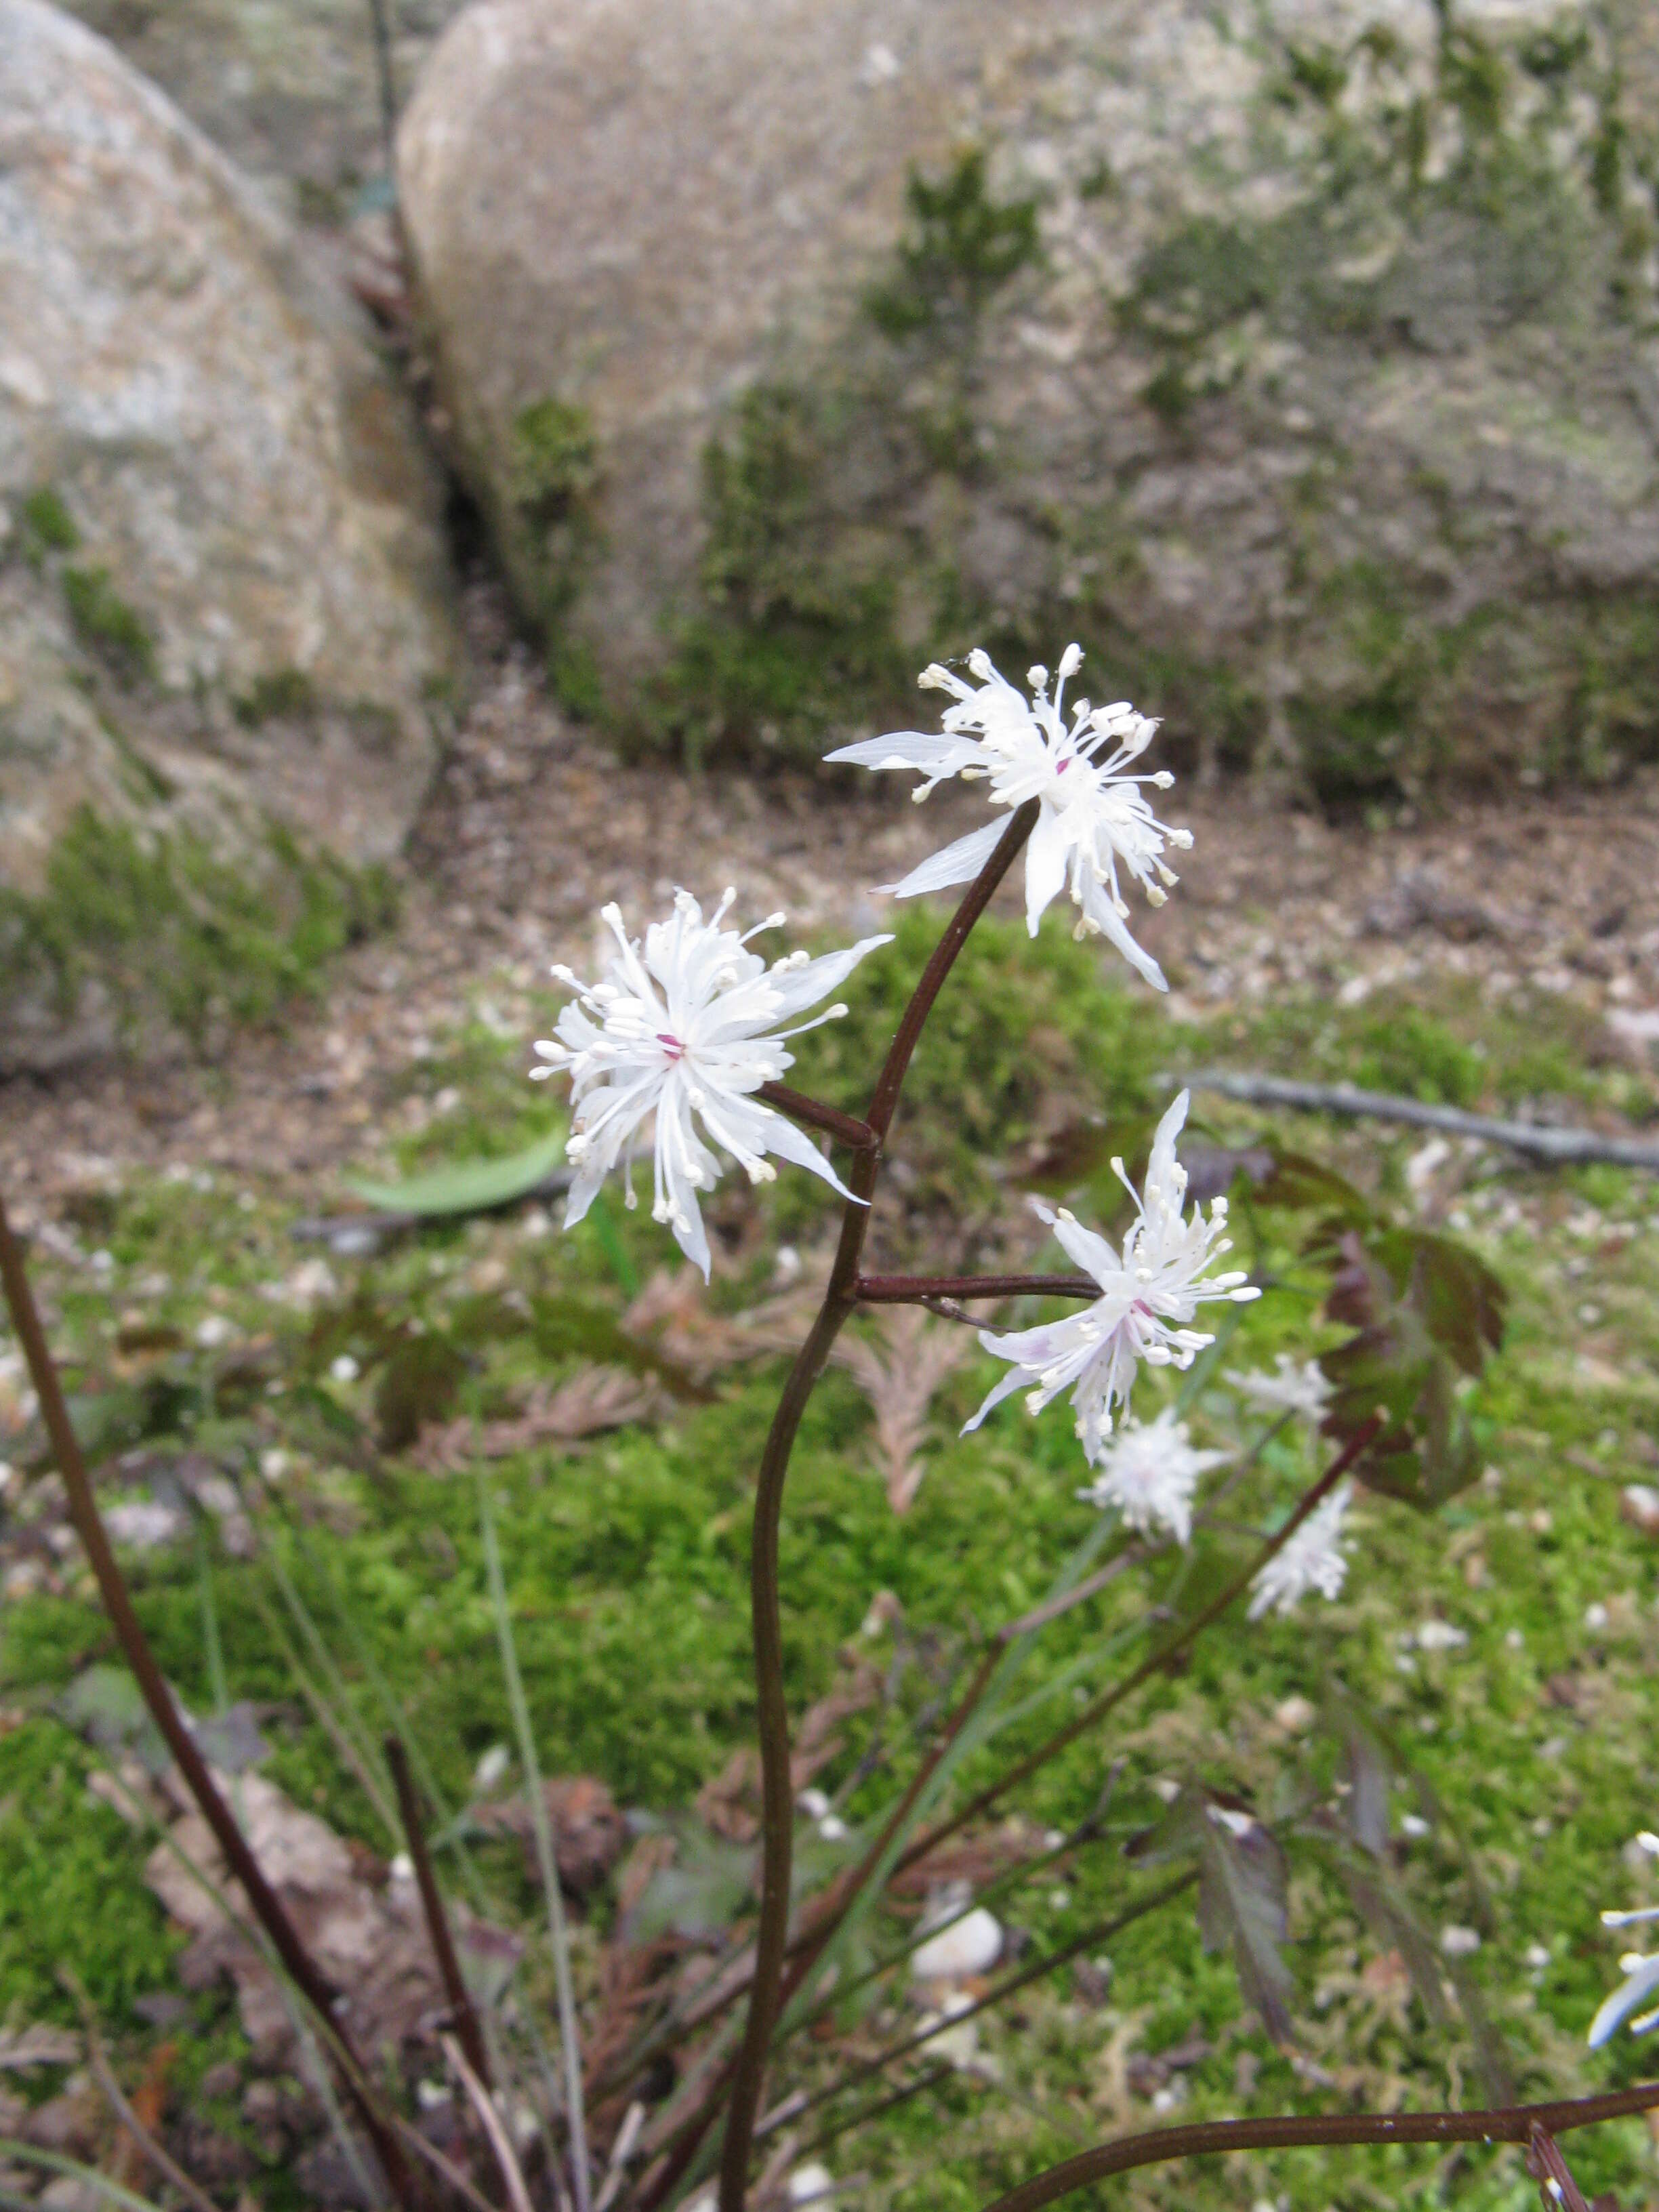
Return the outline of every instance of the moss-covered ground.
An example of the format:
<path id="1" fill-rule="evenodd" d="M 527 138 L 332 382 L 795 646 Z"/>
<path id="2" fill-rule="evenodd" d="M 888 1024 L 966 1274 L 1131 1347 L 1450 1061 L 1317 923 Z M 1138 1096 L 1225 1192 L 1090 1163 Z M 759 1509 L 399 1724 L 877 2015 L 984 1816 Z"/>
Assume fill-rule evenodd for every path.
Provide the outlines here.
<path id="1" fill-rule="evenodd" d="M 1384 1720 L 1444 1809 L 1425 1836 L 1398 1835 L 1398 1871 L 1430 1929 L 1475 1929 L 1468 1966 L 1528 2094 L 1638 2079 L 1639 2045 L 1588 2053 L 1583 2033 L 1626 1942 L 1599 1927 L 1598 1908 L 1654 1900 L 1659 1871 L 1626 1847 L 1659 1819 L 1659 1545 L 1620 1518 L 1621 1488 L 1659 1467 L 1659 1187 L 1610 1168 L 1546 1174 L 1496 1153 L 1425 1156 L 1421 1138 L 1298 1121 L 1278 1135 L 1354 1178 L 1403 1221 L 1431 1217 L 1475 1247 L 1510 1289 L 1508 1341 L 1462 1400 L 1484 1471 L 1436 1515 L 1367 1499 L 1342 1599 L 1249 1626 L 1238 1617 L 1034 1782 L 1018 1809 L 1043 1827 L 1081 1818 L 1116 1771 L 1102 1839 L 1002 1908 L 1042 1948 L 1082 1931 L 1149 1883 L 1121 1846 L 1163 1813 L 1158 1787 L 1194 1768 L 1270 1813 L 1331 1765 L 1310 1716 L 1336 1679 Z M 428 1406 L 500 1413 L 592 1352 L 669 1250 L 646 1214 L 611 1207 L 566 1237 L 539 1207 L 441 1226 L 358 1260 L 294 1243 L 290 1224 L 331 1194 L 269 1184 L 249 1171 L 136 1181 L 98 1195 L 35 1249 L 39 1283 L 88 1420 L 111 1444 L 185 1438 L 243 1481 L 267 1545 L 312 1611 L 371 1730 L 381 1675 L 453 1804 L 487 1748 L 509 1739 L 470 1473 L 431 1474 L 380 1442 Z M 1036 2166 L 1154 2117 L 1480 2100 L 1466 2023 L 1434 2026 L 1337 1888 L 1293 1855 L 1290 1934 L 1297 2047 L 1271 2046 L 1184 1902 L 1115 1939 L 1106 1967 L 1039 1984 L 981 2034 L 985 2073 L 959 2075 L 826 2153 L 862 2204 L 967 2210 Z M 1091 1114 L 1143 1139 L 1162 1070 L 1220 1062 L 1317 1073 L 1492 1109 L 1568 1098 L 1576 1113 L 1653 1117 L 1652 1084 L 1603 1064 L 1568 1002 L 1414 993 L 1410 1003 L 1285 1001 L 1180 1027 L 1056 933 L 993 933 L 924 1050 L 896 1151 L 914 1166 L 887 1246 L 905 1262 L 935 1248 L 951 1188 L 971 1218 L 952 1252 L 1007 1249 L 1009 1191 L 1067 1144 L 1098 1199 Z M 769 1358 L 733 1366 L 650 1424 L 491 1463 L 512 1609 L 544 1766 L 600 1775 L 629 1806 L 683 1807 L 751 1734 L 745 1564 L 750 1478 L 780 1370 Z M 832 1372 L 809 1413 L 787 1499 L 782 1559 L 790 1692 L 796 1708 L 824 1691 L 869 1611 L 881 1589 L 948 1652 L 1040 1598 L 1092 1522 L 1067 1422 L 1007 1408 L 975 1438 L 956 1437 L 993 1372 L 975 1356 L 941 1388 L 920 1498 L 896 1518 L 872 1464 L 870 1409 L 848 1375 Z M 178 1942 L 143 1882 L 143 1843 L 86 1791 L 97 1754 L 58 1709 L 77 1671 L 118 1657 L 72 1550 L 19 1545 L 52 1492 L 13 1480 L 0 1628 L 0 2023 L 75 2018 L 57 1969 L 79 1973 L 135 2075 L 154 2037 L 133 2002 L 172 1989 Z M 259 1704 L 275 1780 L 382 1854 L 396 1846 L 295 1691 L 270 1565 L 185 1543 L 131 1559 L 143 1616 L 185 1699 L 214 1703 L 204 1578 L 218 1621 L 228 1695 Z M 1113 2203 L 1522 2208 L 1534 2193 L 1516 2152 L 1285 2154 L 1113 2184 Z M 544 1134 L 556 1107 L 521 1079 L 526 1055 L 483 1024 L 450 1038 L 417 1077 L 447 1108 L 388 1151 L 404 1171 Z M 1246 1259 L 1274 1288 L 1242 1316 L 1225 1366 L 1333 1341 L 1291 1215 L 1238 1209 Z M 712 1304 L 735 1311 L 769 1294 L 828 1220 L 795 1180 L 714 1208 L 728 1254 Z M 850 1099 L 922 941 L 920 927 L 848 988 L 855 1014 L 803 1051 L 800 1079 Z M 1057 1625 L 1037 1665 L 1101 1686 L 1147 1593 L 1132 1576 Z M 1613 2188 L 1627 2208 L 1659 2194 L 1654 2141 L 1633 2121 L 1577 2137 L 1572 2158 L 1588 2197 Z M 240 2043 L 228 1996 L 197 1994 L 174 2100 Z M 1260 1522 L 1286 1508 L 1312 1463 L 1288 1434 L 1272 1443 L 1235 1510 Z M 1224 1440 L 1239 1420 L 1218 1362 L 1194 1401 L 1198 1429 Z M 1196 1139 L 1237 1142 L 1273 1124 L 1200 1099 Z M 483 1858 L 498 1911 L 533 1915 L 516 1854 Z M 1174 2071 L 1135 2067 L 1198 2032 L 1206 2053 Z M 295 2185 L 270 2162 L 253 2193 L 284 2203 Z M 856 1722 L 826 1786 L 841 1782 L 866 1739 Z M 890 1785 L 878 1774 L 844 1808 L 854 1819 Z M 107 1461 L 111 1497 L 143 1486 Z M 1034 1741 L 1053 1712 L 1010 1731 Z"/>

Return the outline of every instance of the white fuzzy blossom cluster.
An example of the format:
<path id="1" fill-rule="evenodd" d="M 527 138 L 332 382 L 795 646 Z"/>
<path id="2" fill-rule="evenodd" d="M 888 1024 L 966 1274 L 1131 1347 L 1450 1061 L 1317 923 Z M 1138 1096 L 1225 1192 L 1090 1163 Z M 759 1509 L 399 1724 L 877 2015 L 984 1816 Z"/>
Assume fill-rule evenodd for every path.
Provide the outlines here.
<path id="1" fill-rule="evenodd" d="M 1625 1979 L 1601 2003 L 1591 2022 L 1587 2039 L 1590 2047 L 1601 2047 L 1626 2022 L 1633 2034 L 1642 2035 L 1659 2027 L 1659 1955 L 1632 1951 L 1622 1956 L 1619 1963 Z M 1604 1911 L 1601 1916 L 1602 1925 L 1613 1929 L 1659 1920 L 1659 1906 L 1622 1911 Z M 1659 1858 L 1659 1835 L 1644 1831 L 1635 1838 L 1638 1850 Z"/>
<path id="2" fill-rule="evenodd" d="M 1251 1404 L 1271 1414 L 1296 1416 L 1316 1431 L 1335 1393 L 1316 1359 L 1298 1363 L 1292 1354 L 1278 1353 L 1273 1370 L 1249 1371 L 1225 1370 L 1225 1379 Z"/>
<path id="3" fill-rule="evenodd" d="M 1028 927 L 1034 937 L 1046 907 L 1065 890 L 1080 909 L 1077 934 L 1103 934 L 1155 988 L 1168 988 L 1159 965 L 1130 935 L 1119 869 L 1141 885 L 1152 904 L 1162 904 L 1177 878 L 1164 858 L 1166 849 L 1190 848 L 1191 833 L 1159 823 L 1141 787 L 1170 787 L 1175 779 L 1165 770 L 1145 776 L 1126 772 L 1147 748 L 1158 726 L 1123 701 L 1093 708 L 1085 698 L 1064 709 L 1064 686 L 1082 665 L 1083 652 L 1073 643 L 1062 653 L 1050 697 L 1048 670 L 1038 665 L 1029 671 L 1030 699 L 1002 678 L 982 649 L 969 654 L 969 683 L 937 663 L 924 671 L 920 684 L 951 695 L 940 732 L 902 732 L 859 741 L 830 753 L 829 761 L 920 772 L 925 780 L 912 796 L 919 802 L 950 777 L 988 781 L 990 805 L 1013 810 L 1035 798 L 1042 805 L 1027 848 L 1025 884 Z M 988 860 L 1006 824 L 995 821 L 949 845 L 884 890 L 903 898 L 971 881 Z"/>
<path id="4" fill-rule="evenodd" d="M 1192 1444 L 1188 1425 L 1167 1407 L 1149 1424 L 1128 1417 L 1099 1454 L 1096 1481 L 1076 1493 L 1079 1498 L 1103 1510 L 1115 1510 L 1126 1525 L 1143 1535 L 1165 1529 L 1183 1546 L 1191 1535 L 1193 1503 L 1199 1480 L 1208 1469 L 1232 1456 L 1227 1451 L 1197 1449 Z"/>
<path id="5" fill-rule="evenodd" d="M 1261 1295 L 1239 1270 L 1209 1275 L 1213 1262 L 1231 1249 L 1225 1198 L 1214 1199 L 1208 1218 L 1199 1206 L 1185 1214 L 1188 1175 L 1176 1156 L 1176 1143 L 1188 1111 L 1188 1093 L 1182 1091 L 1160 1121 L 1152 1148 L 1143 1194 L 1135 1192 L 1119 1159 L 1112 1164 L 1136 1202 L 1137 1212 L 1119 1249 L 1066 1212 L 1032 1201 L 1071 1260 L 1093 1279 L 1102 1295 L 1081 1311 L 1022 1332 L 981 1332 L 981 1346 L 1011 1365 L 963 1430 L 975 1430 L 994 1407 L 1016 1391 L 1026 1389 L 1028 1410 L 1036 1414 L 1063 1391 L 1071 1390 L 1078 1437 L 1091 1462 L 1099 1462 L 1117 1405 L 1126 1407 L 1139 1363 L 1186 1368 L 1214 1335 L 1190 1327 L 1200 1304 L 1210 1301 L 1244 1302 Z"/>
<path id="6" fill-rule="evenodd" d="M 815 959 L 799 951 L 770 963 L 748 949 L 750 939 L 786 919 L 776 913 L 743 935 L 721 927 L 736 896 L 728 890 L 708 920 L 689 892 L 678 892 L 670 920 L 650 926 L 642 944 L 629 938 L 617 905 L 601 912 L 618 948 L 602 981 L 587 985 L 562 965 L 551 972 L 579 997 L 560 1014 L 554 1038 L 536 1042 L 538 1079 L 567 1072 L 572 1078 L 574 1131 L 565 1152 L 575 1172 L 564 1218 L 567 1229 L 584 1218 L 607 1174 L 621 1161 L 628 1176 L 627 1203 L 635 1204 L 630 1164 L 641 1124 L 654 1115 L 654 1218 L 669 1225 L 683 1251 L 708 1277 L 712 1260 L 696 1194 L 714 1186 L 721 1166 L 703 1136 L 734 1158 L 756 1182 L 775 1177 L 768 1153 L 806 1169 L 851 1196 L 805 1133 L 753 1096 L 766 1082 L 777 1080 L 793 1060 L 784 1040 L 846 1012 L 839 1004 L 794 1028 L 781 1027 L 836 988 L 868 951 L 891 940 L 881 935 Z"/>
<path id="7" fill-rule="evenodd" d="M 1249 1608 L 1249 1618 L 1254 1621 L 1270 1611 L 1288 1613 L 1310 1589 L 1329 1600 L 1335 1600 L 1343 1587 L 1349 1565 L 1342 1541 L 1343 1525 L 1352 1497 L 1352 1485 L 1345 1481 L 1302 1522 L 1281 1548 L 1260 1568 L 1251 1583 L 1255 1593 Z"/>

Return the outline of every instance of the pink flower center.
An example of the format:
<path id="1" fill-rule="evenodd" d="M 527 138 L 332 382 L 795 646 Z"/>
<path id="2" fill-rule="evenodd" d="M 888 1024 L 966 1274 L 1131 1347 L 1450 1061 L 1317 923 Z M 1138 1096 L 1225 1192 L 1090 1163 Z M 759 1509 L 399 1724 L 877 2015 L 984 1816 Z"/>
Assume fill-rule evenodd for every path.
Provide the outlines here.
<path id="1" fill-rule="evenodd" d="M 658 1033 L 657 1041 L 662 1045 L 668 1058 L 673 1061 L 678 1061 L 684 1056 L 686 1047 L 683 1042 L 670 1033 Z"/>

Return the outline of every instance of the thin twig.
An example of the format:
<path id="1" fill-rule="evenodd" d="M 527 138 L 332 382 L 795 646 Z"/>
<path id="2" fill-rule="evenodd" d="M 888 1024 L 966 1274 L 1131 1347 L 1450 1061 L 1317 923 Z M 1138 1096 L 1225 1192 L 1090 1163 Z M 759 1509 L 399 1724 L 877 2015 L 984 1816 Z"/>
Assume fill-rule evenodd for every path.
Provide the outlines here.
<path id="1" fill-rule="evenodd" d="M 388 1732 L 383 1743 L 397 1795 L 402 1823 L 419 1890 L 430 1941 L 449 2002 L 460 2045 L 474 2074 L 488 2091 L 490 2086 L 490 2069 L 478 2019 L 463 1977 L 428 1847 L 418 1798 L 405 1747 L 399 1735 Z"/>
<path id="2" fill-rule="evenodd" d="M 872 1150 L 880 1140 L 867 1122 L 795 1091 L 781 1082 L 770 1081 L 763 1084 L 756 1095 L 781 1111 L 806 1125 L 823 1130 L 855 1151 Z"/>
<path id="3" fill-rule="evenodd" d="M 591 2185 L 585 2118 L 581 2054 L 571 1972 L 568 1936 L 558 1875 L 555 1843 L 512 1628 L 498 1540 L 486 1475 L 478 1469 L 477 1489 L 488 1582 L 545 1903 L 553 1950 L 572 2182 L 578 2212 L 591 2212 Z"/>
<path id="4" fill-rule="evenodd" d="M 625 2179 L 625 2169 L 637 2143 L 646 2117 L 646 2106 L 636 2100 L 628 2106 L 611 2152 L 607 2170 L 594 2203 L 594 2212 L 607 2212 Z"/>
<path id="5" fill-rule="evenodd" d="M 88 2063 L 100 2088 L 118 2120 L 155 2171 L 199 2212 L 220 2212 L 211 2198 L 185 2172 L 147 2130 L 122 2090 L 107 2058 L 98 2032 L 94 2011 L 80 1980 L 67 1969 L 60 1969 L 60 1978 L 74 1997 L 81 2013 L 86 2038 Z"/>
<path id="6" fill-rule="evenodd" d="M 1005 1623 L 997 1632 L 998 1643 L 1006 1645 L 1049 1624 L 1109 1586 L 1122 1573 L 1152 1556 L 1153 1547 L 1134 1543 L 1081 1583 L 1054 1596 L 1016 1620 Z"/>
<path id="7" fill-rule="evenodd" d="M 1604 1137 L 1589 1131 L 1543 1127 L 1507 1118 L 1494 1118 L 1345 1085 L 1327 1085 L 1247 1073 L 1202 1071 L 1165 1079 L 1233 1098 L 1243 1103 L 1395 1121 L 1502 1145 L 1552 1164 L 1609 1163 L 1659 1173 L 1659 1145 L 1638 1139 Z"/>
<path id="8" fill-rule="evenodd" d="M 1242 1596 L 1261 1570 L 1371 1446 L 1384 1424 L 1376 1416 L 1357 1431 L 1328 1469 L 1305 1493 L 1283 1526 L 1261 1547 L 1255 1559 L 1171 1639 L 1164 1643 L 1115 1686 L 1099 1694 L 1052 1736 L 909 1847 L 898 1863 L 898 1871 L 912 1866 L 1051 1760 L 1178 1655 Z"/>
<path id="9" fill-rule="evenodd" d="M 1530 2142 L 1537 2128 L 1555 2134 L 1659 2108 L 1659 2081 L 1605 2094 L 1553 2103 L 1459 2112 L 1287 2116 L 1204 2123 L 1144 2132 L 1102 2145 L 1058 2165 L 996 2199 L 986 2212 L 1036 2212 L 1067 2194 L 1119 2173 L 1188 2157 L 1268 2148 L 1425 2142 Z"/>
<path id="10" fill-rule="evenodd" d="M 403 2117 L 393 2114 L 400 2137 L 476 2212 L 499 2212 L 497 2209 L 462 2171 Z"/>
<path id="11" fill-rule="evenodd" d="M 864 2081 L 947 2031 L 968 2021 L 1121 1932 L 1123 1929 L 1173 1900 L 1198 1880 L 1196 1869 L 1187 1871 L 1109 1919 L 1094 1925 L 1063 1946 L 1009 1973 L 977 1999 L 894 2043 L 807 2097 L 799 2112 L 811 2110 Z"/>
<path id="12" fill-rule="evenodd" d="M 1552 2133 L 1539 2122 L 1533 2123 L 1525 2162 L 1528 2172 L 1540 2185 L 1545 2212 L 1589 2212 L 1589 2209 Z"/>
<path id="13" fill-rule="evenodd" d="M 441 2048 L 460 2082 L 489 2142 L 514 2212 L 534 2212 L 522 2172 L 502 2120 L 488 2090 L 466 2059 L 455 2037 L 447 2033 L 440 2037 Z"/>
<path id="14" fill-rule="evenodd" d="M 322 2021 L 347 2063 L 343 2070 L 349 2094 L 379 2154 L 394 2197 L 414 2212 L 414 2183 L 396 2138 L 368 2094 L 361 2062 L 336 2014 L 340 1996 L 313 1961 L 238 1826 L 182 1717 L 137 1615 L 106 1534 L 30 1286 L 23 1260 L 0 1200 L 0 1279 L 30 1374 L 76 1529 L 91 1565 L 104 1606 L 141 1693 L 215 1839 L 291 1980 Z"/>
<path id="15" fill-rule="evenodd" d="M 797 1355 L 779 1401 L 758 1469 L 751 1543 L 751 1606 L 763 1791 L 763 1874 L 756 1960 L 744 2041 L 734 2068 L 722 2150 L 719 2191 L 720 2212 L 744 2212 L 750 2154 L 782 1978 L 788 1933 L 794 1810 L 787 1701 L 784 1690 L 778 1556 L 783 1492 L 793 1446 L 805 1408 L 842 1327 L 858 1304 L 857 1283 L 884 1144 L 909 1063 L 929 1013 L 963 945 L 1035 825 L 1040 803 L 1030 800 L 1014 813 L 990 858 L 947 925 L 908 1003 L 874 1087 L 866 1121 L 877 1142 L 852 1162 L 838 1247 L 818 1316 Z"/>

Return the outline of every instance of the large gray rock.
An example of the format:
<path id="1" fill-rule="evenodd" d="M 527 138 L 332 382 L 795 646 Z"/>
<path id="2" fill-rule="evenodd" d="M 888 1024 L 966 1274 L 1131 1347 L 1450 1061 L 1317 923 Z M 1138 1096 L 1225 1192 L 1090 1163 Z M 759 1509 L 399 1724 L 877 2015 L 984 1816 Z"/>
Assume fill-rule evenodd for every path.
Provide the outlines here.
<path id="1" fill-rule="evenodd" d="M 1656 27 L 1646 6 L 1463 0 L 1444 23 L 1428 0 L 475 0 L 433 50 L 399 133 L 400 186 L 434 349 L 460 455 L 571 696 L 620 724 L 688 744 L 811 743 L 822 725 L 898 710 L 906 669 L 974 638 L 1047 658 L 1076 633 L 1111 691 L 1133 690 L 1200 757 L 1275 762 L 1334 791 L 1399 787 L 1448 763 L 1478 774 L 1604 769 L 1659 743 L 1659 520 L 1652 175 Z"/>
<path id="2" fill-rule="evenodd" d="M 401 845 L 434 765 L 436 698 L 456 668 L 438 482 L 404 395 L 350 311 L 307 275 L 289 233 L 257 203 L 228 163 L 106 43 L 40 0 L 0 0 L 0 918 L 25 910 L 62 951 L 46 908 L 66 833 L 91 818 L 131 823 L 149 852 L 184 836 L 191 852 L 266 864 L 272 824 L 351 865 L 389 858 Z"/>

